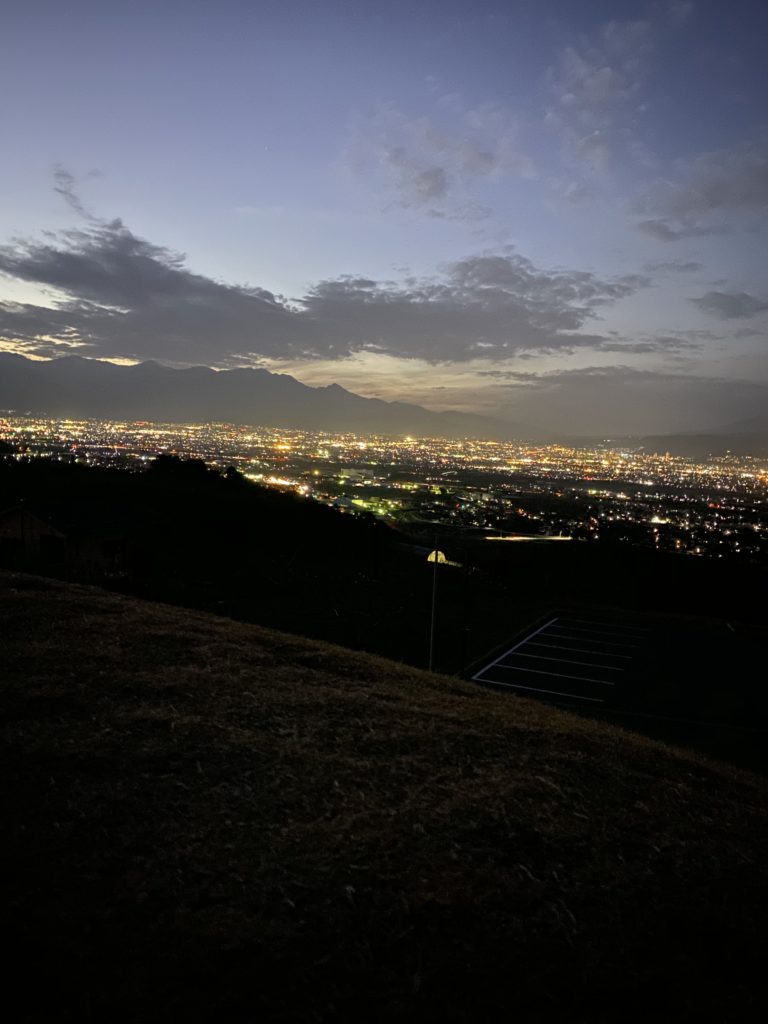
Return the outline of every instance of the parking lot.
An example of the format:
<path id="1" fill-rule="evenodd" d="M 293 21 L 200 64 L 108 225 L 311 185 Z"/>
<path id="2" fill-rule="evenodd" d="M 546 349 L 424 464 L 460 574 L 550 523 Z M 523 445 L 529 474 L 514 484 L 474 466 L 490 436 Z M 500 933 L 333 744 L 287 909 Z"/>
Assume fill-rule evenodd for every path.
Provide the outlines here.
<path id="1" fill-rule="evenodd" d="M 631 677 L 633 665 L 648 639 L 647 627 L 597 619 L 555 615 L 528 633 L 471 676 L 474 681 L 494 686 L 513 689 L 554 700 L 586 704 L 616 703 L 616 690 Z"/>
<path id="2" fill-rule="evenodd" d="M 581 611 L 559 609 L 552 612 L 474 665 L 467 676 L 478 684 L 555 704 L 677 744 L 690 747 L 746 767 L 768 773 L 768 690 L 762 684 L 762 674 L 754 671 L 763 662 L 767 635 L 764 628 L 684 617 L 599 610 Z"/>

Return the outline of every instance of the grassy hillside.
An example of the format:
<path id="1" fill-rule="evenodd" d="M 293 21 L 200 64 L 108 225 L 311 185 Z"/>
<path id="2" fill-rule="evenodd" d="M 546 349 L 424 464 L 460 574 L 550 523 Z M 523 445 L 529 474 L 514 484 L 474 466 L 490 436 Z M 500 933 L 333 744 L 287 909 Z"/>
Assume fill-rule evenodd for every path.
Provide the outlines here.
<path id="1" fill-rule="evenodd" d="M 223 475 L 194 460 L 182 461 L 163 457 L 138 473 L 35 458 L 28 463 L 0 459 L 0 509 L 20 508 L 60 530 L 66 539 L 46 552 L 15 552 L 0 539 L 0 570 L 4 568 L 99 585 L 137 597 L 209 611 L 425 667 L 428 659 L 433 572 L 425 557 L 391 527 L 248 482 L 236 474 Z M 595 544 L 495 544 L 438 528 L 438 544 L 460 567 L 442 567 L 439 572 L 434 665 L 443 672 L 461 674 L 466 666 L 554 607 L 613 608 L 764 625 L 763 607 L 768 578 L 763 567 L 731 561 L 687 558 L 625 545 Z M 433 546 L 433 528 L 417 538 L 421 546 Z"/>
<path id="2" fill-rule="evenodd" d="M 758 1020 L 765 1010 L 761 947 L 768 931 L 768 826 L 764 782 L 604 725 L 376 658 L 230 621 L 28 576 L 0 575 L 0 654 L 4 731 L 2 771 L 6 792 L 2 874 L 11 946 L 5 1000 L 22 995 L 21 1021 L 443 1021 Z"/>

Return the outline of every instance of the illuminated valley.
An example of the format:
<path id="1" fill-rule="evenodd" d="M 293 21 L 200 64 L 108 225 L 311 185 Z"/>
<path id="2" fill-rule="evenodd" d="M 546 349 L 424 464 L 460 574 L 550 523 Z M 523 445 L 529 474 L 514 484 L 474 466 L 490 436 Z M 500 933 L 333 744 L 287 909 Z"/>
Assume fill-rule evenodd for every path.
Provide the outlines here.
<path id="1" fill-rule="evenodd" d="M 174 424 L 13 417 L 0 420 L 0 435 L 8 440 L 20 459 L 45 457 L 136 470 L 161 453 L 199 459 L 222 470 L 231 466 L 255 483 L 284 490 L 355 513 L 374 515 L 417 534 L 439 529 L 486 534 L 490 540 L 563 539 L 632 544 L 691 555 L 765 560 L 768 548 L 768 465 L 765 459 L 728 455 L 703 461 L 618 447 L 608 441 L 590 448 L 475 440 L 336 434 L 222 424 Z"/>

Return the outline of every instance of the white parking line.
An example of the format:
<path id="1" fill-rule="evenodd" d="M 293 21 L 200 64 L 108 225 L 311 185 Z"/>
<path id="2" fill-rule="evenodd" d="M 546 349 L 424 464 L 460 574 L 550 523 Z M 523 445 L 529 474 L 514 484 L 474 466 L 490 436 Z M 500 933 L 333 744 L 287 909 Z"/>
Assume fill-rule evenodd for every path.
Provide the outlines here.
<path id="1" fill-rule="evenodd" d="M 526 668 L 514 666 L 507 666 L 496 663 L 493 667 L 508 671 L 525 672 L 575 680 L 581 682 L 590 682 L 608 686 L 614 686 L 615 682 L 597 679 L 554 672 L 550 672 L 543 670 Z"/>
<path id="2" fill-rule="evenodd" d="M 616 630 L 592 630 L 585 626 L 573 626 L 568 618 L 561 618 L 561 622 L 564 630 L 573 630 L 578 633 L 596 633 L 602 637 L 630 637 L 634 640 L 641 640 L 643 637 L 634 636 L 630 633 L 623 631 L 621 633 Z"/>
<path id="3" fill-rule="evenodd" d="M 593 620 L 584 620 L 574 617 L 566 616 L 561 618 L 562 621 L 575 622 L 587 625 L 593 625 L 604 626 L 610 628 L 616 628 L 633 632 L 648 632 L 648 628 L 644 627 L 630 626 L 619 623 L 604 622 L 604 623 Z"/>
<path id="4" fill-rule="evenodd" d="M 515 657 L 555 663 L 559 666 L 592 668 L 613 673 L 624 673 L 627 667 L 609 663 L 619 661 L 631 661 L 636 655 L 621 652 L 640 647 L 644 638 L 638 634 L 647 630 L 588 620 L 553 617 L 501 654 L 472 677 L 477 682 L 575 701 L 605 703 L 605 700 L 580 693 L 569 693 L 500 680 L 492 675 L 494 668 L 509 673 L 523 673 L 604 686 L 616 686 L 616 681 L 506 663 Z M 588 661 L 530 651 L 531 647 L 546 651 L 553 650 L 573 653 L 601 660 Z"/>
<path id="5" fill-rule="evenodd" d="M 622 647 L 625 648 L 636 648 L 640 645 L 636 644 L 617 643 L 609 641 L 601 641 L 591 638 L 585 640 L 577 636 L 573 636 L 568 634 L 550 632 L 548 635 L 557 637 L 563 639 L 567 639 L 579 641 L 586 643 L 597 643 L 602 645 Z"/>
<path id="6" fill-rule="evenodd" d="M 593 667 L 616 672 L 621 672 L 626 671 L 622 668 L 592 663 L 587 663 L 570 659 L 566 659 L 554 657 L 550 657 L 533 654 L 527 654 L 517 650 L 514 655 L 516 657 L 524 657 L 557 662 L 565 664 L 569 664 L 578 665 L 586 667 Z"/>
<path id="7" fill-rule="evenodd" d="M 492 668 L 524 644 L 530 641 L 532 637 L 537 635 L 557 621 L 557 618 L 553 618 L 538 629 L 521 640 L 511 648 L 506 651 L 498 658 L 480 671 L 485 672 Z M 472 677 L 476 681 L 480 674 L 479 673 Z"/>
<path id="8" fill-rule="evenodd" d="M 498 681 L 477 679 L 481 682 L 487 682 L 492 685 L 518 689 L 533 692 L 564 697 L 570 699 L 576 699 L 599 703 L 604 703 L 604 699 L 583 696 L 578 694 L 569 694 L 543 689 L 524 686 L 521 684 L 506 683 Z"/>
<path id="9" fill-rule="evenodd" d="M 566 650 L 581 653 L 588 653 L 592 655 L 610 658 L 619 658 L 628 660 L 632 660 L 633 656 L 620 654 L 611 652 L 601 652 L 593 650 L 586 650 L 582 648 L 574 648 L 562 645 L 542 643 L 537 641 L 530 641 L 530 645 L 545 648 Z"/>

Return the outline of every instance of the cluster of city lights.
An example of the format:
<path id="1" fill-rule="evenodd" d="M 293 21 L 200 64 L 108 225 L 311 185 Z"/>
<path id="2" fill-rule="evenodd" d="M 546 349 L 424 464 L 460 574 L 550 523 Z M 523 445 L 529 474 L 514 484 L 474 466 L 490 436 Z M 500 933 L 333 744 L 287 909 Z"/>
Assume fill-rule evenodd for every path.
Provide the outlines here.
<path id="1" fill-rule="evenodd" d="M 19 458 L 42 457 L 136 469 L 162 453 L 200 459 L 217 469 L 233 466 L 250 480 L 341 507 L 344 511 L 369 513 L 412 528 L 438 523 L 444 527 L 495 530 L 494 536 L 508 535 L 500 528 L 514 520 L 516 530 L 539 536 L 607 538 L 692 554 L 766 556 L 768 549 L 768 460 L 728 454 L 703 461 L 618 447 L 607 442 L 591 447 L 499 441 L 344 434 L 225 424 L 175 424 L 10 417 L 0 419 L 0 436 L 11 442 Z"/>

